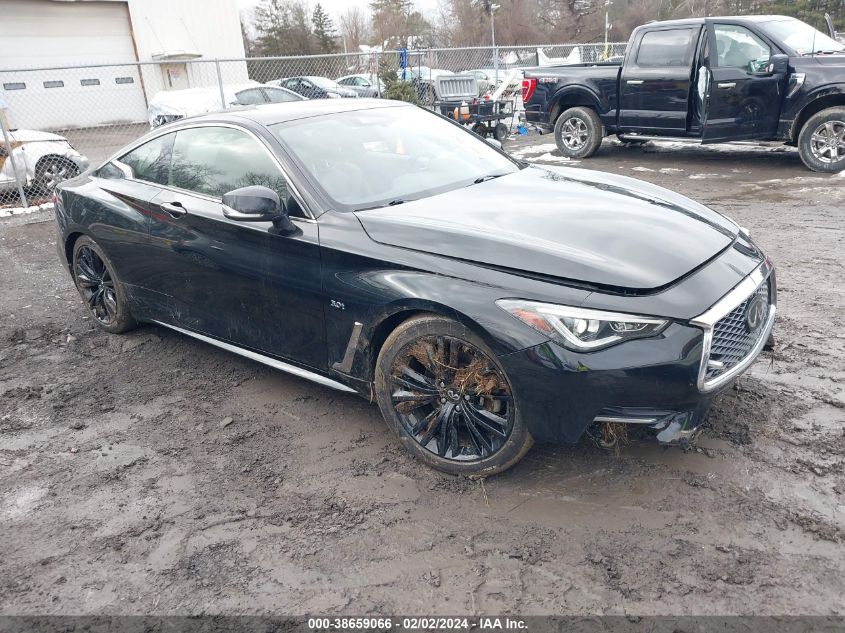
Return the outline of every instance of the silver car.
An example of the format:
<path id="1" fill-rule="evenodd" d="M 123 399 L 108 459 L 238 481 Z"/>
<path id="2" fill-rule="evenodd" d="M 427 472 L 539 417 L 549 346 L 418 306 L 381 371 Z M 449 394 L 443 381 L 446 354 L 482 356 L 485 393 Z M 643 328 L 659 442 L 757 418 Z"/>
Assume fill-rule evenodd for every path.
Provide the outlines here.
<path id="1" fill-rule="evenodd" d="M 60 182 L 76 176 L 89 167 L 88 159 L 75 150 L 66 138 L 55 134 L 33 130 L 18 129 L 10 131 L 11 157 L 1 136 L 0 139 L 0 191 L 12 189 L 16 186 L 16 171 L 22 185 L 28 188 L 36 188 L 39 192 L 46 193 L 52 191 Z"/>

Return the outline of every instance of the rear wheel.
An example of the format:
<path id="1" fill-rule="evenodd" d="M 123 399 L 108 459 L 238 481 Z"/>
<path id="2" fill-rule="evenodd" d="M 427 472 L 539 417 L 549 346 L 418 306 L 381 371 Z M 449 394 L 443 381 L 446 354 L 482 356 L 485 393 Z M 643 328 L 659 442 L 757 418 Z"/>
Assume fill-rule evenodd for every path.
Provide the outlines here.
<path id="1" fill-rule="evenodd" d="M 451 474 L 486 476 L 501 472 L 518 462 L 531 446 L 533 441 L 521 417 L 507 377 L 494 355 L 476 335 L 456 321 L 432 315 L 413 318 L 400 325 L 386 340 L 378 359 L 375 380 L 377 401 L 385 419 L 397 434 L 405 448 L 430 466 Z"/>
<path id="2" fill-rule="evenodd" d="M 73 276 L 78 290 L 98 326 L 111 333 L 123 333 L 133 328 L 136 324 L 129 309 L 124 288 L 118 279 L 111 263 L 99 245 L 87 236 L 82 236 L 74 243 L 72 266 Z"/>
<path id="3" fill-rule="evenodd" d="M 845 108 L 835 107 L 821 111 L 810 118 L 804 125 L 799 135 L 798 142 L 799 153 L 802 160 L 807 167 L 814 171 L 820 172 L 835 173 L 845 170 Z"/>
<path id="4" fill-rule="evenodd" d="M 494 138 L 500 142 L 503 142 L 507 138 L 508 134 L 508 127 L 503 123 L 499 122 L 494 129 Z"/>
<path id="5" fill-rule="evenodd" d="M 597 114 L 593 109 L 586 107 L 574 107 L 563 112 L 556 121 L 554 130 L 556 144 L 562 155 L 571 158 L 581 159 L 590 157 L 599 149 L 604 135 L 604 128 Z"/>

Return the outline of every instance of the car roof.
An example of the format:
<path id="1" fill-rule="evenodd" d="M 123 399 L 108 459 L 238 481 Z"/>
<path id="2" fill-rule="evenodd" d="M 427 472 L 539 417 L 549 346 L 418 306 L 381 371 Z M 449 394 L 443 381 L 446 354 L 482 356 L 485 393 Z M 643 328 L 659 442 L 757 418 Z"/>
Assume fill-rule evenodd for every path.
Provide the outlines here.
<path id="1" fill-rule="evenodd" d="M 789 16 L 779 15 L 748 15 L 746 16 L 712 16 L 705 18 L 688 18 L 682 19 L 651 22 L 637 28 L 641 29 L 656 26 L 678 26 L 701 25 L 706 22 L 721 21 L 740 23 L 760 23 L 773 21 L 790 20 L 796 19 Z"/>
<path id="2" fill-rule="evenodd" d="M 362 98 L 358 99 L 317 99 L 276 104 L 268 104 L 240 107 L 234 110 L 198 116 L 190 118 L 191 123 L 195 123 L 207 121 L 222 122 L 229 121 L 235 123 L 247 119 L 264 126 L 311 117 L 335 114 L 346 112 L 368 110 L 390 107 L 416 107 L 404 102 L 391 100 Z"/>

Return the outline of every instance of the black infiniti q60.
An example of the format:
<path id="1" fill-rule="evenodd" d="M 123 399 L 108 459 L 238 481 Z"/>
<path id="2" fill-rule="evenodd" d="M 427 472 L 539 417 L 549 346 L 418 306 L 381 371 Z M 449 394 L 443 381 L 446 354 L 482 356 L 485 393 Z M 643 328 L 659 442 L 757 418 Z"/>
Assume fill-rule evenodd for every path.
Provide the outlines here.
<path id="1" fill-rule="evenodd" d="M 712 398 L 749 367 L 769 340 L 777 308 L 773 266 L 743 230 L 720 214 L 673 192 L 625 177 L 573 169 L 524 165 L 452 122 L 417 107 L 389 101 L 353 100 L 291 103 L 187 119 L 155 130 L 57 191 L 58 251 L 100 327 L 119 334 L 142 322 L 156 323 L 332 388 L 373 396 L 402 443 L 427 464 L 450 473 L 491 474 L 515 464 L 536 440 L 573 442 L 600 423 L 639 425 L 667 443 L 688 441 L 699 429 Z"/>

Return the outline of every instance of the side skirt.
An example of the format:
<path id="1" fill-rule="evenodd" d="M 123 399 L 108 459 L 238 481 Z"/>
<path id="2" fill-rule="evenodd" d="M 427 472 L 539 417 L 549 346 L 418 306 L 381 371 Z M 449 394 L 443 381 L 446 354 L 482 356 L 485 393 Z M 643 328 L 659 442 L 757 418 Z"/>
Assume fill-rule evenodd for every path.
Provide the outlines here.
<path id="1" fill-rule="evenodd" d="M 282 371 L 343 392 L 357 393 L 355 390 L 341 383 L 321 375 L 258 353 L 238 347 L 234 345 L 182 328 L 158 321 L 152 321 L 158 325 L 165 327 L 255 361 Z"/>

